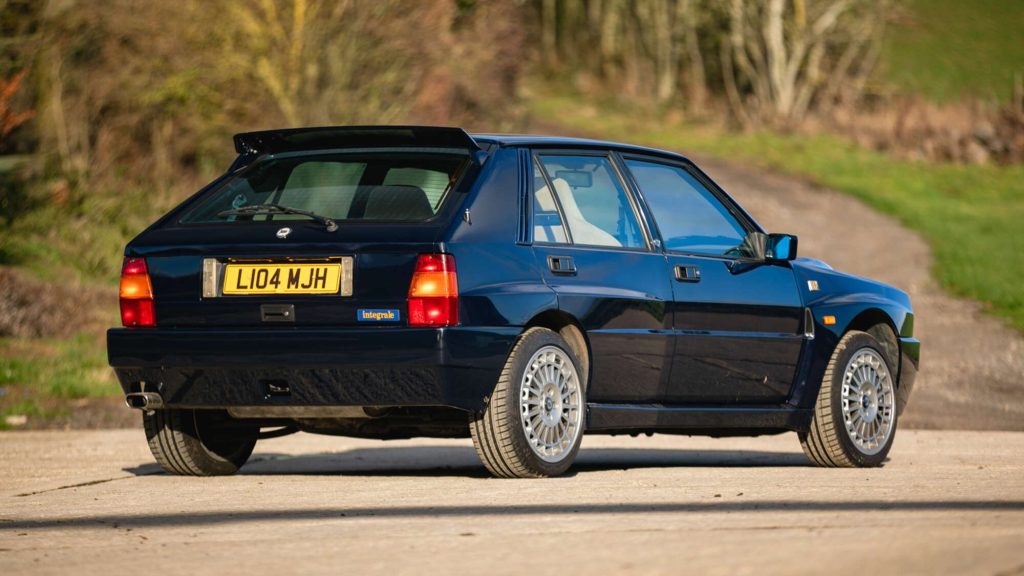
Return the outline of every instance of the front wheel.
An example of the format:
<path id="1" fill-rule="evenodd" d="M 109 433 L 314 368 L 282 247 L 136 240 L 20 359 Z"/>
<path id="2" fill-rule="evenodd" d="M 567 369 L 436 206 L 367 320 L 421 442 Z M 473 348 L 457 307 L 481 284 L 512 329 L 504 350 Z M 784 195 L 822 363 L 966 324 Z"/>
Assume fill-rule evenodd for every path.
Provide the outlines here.
<path id="1" fill-rule="evenodd" d="M 885 460 L 893 442 L 897 426 L 896 385 L 891 364 L 879 342 L 867 332 L 851 331 L 843 336 L 832 355 L 824 376 L 809 431 L 799 435 L 805 455 L 817 465 L 829 467 L 877 467 Z"/>
<path id="2" fill-rule="evenodd" d="M 177 475 L 214 476 L 234 474 L 247 460 L 253 451 L 259 432 L 259 427 L 232 418 L 220 410 L 161 409 L 143 413 L 143 422 L 150 450 L 157 461 L 166 472 Z"/>
<path id="3" fill-rule="evenodd" d="M 470 428 L 475 448 L 483 464 L 494 476 L 511 478 L 560 476 L 572 465 L 579 448 L 584 427 L 585 389 L 580 374 L 578 361 L 568 345 L 557 333 L 543 328 L 533 328 L 524 333 L 513 349 L 500 376 L 485 412 L 470 415 Z"/>

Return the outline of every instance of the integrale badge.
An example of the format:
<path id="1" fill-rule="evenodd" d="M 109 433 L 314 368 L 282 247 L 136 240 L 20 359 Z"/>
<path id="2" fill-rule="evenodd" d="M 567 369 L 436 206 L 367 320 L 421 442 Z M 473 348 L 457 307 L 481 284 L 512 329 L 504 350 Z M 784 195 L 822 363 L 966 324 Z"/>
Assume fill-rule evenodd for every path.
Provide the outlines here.
<path id="1" fill-rule="evenodd" d="M 401 318 L 399 309 L 359 309 L 357 313 L 357 317 L 360 322 L 398 322 Z"/>

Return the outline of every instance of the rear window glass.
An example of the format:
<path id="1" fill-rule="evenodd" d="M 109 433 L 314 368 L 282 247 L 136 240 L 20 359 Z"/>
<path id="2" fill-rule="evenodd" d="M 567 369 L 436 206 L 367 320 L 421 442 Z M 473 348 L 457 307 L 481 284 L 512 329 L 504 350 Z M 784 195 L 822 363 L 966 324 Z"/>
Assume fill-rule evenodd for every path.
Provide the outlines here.
<path id="1" fill-rule="evenodd" d="M 399 153 L 347 154 L 284 156 L 265 159 L 245 169 L 208 194 L 206 199 L 181 219 L 182 223 L 204 223 L 300 220 L 305 216 L 290 214 L 267 214 L 219 215 L 223 212 L 248 206 L 272 204 L 311 212 L 336 220 L 426 221 L 437 214 L 447 199 L 451 188 L 467 163 L 468 156 L 464 154 Z"/>

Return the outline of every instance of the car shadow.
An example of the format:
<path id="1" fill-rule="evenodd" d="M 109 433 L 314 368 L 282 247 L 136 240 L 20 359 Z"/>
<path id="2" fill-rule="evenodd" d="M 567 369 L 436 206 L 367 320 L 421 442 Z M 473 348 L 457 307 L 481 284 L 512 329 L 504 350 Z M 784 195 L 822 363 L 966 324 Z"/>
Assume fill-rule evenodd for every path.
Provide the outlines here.
<path id="1" fill-rule="evenodd" d="M 640 514 L 713 514 L 756 513 L 776 518 L 779 513 L 807 512 L 864 513 L 895 512 L 899 513 L 928 512 L 1024 513 L 1024 500 L 919 500 L 899 501 L 873 499 L 855 500 L 734 499 L 724 500 L 717 498 L 712 501 L 575 502 L 553 503 L 434 505 L 324 506 L 222 510 L 197 508 L 173 512 L 131 511 L 70 517 L 4 518 L 0 528 L 12 532 L 58 528 L 63 530 L 94 529 L 105 526 L 125 529 L 171 527 L 213 527 L 226 524 L 259 523 L 269 526 L 278 522 L 311 521 L 352 521 L 360 518 L 431 519 L 475 517 L 496 518 L 514 516 Z"/>
<path id="2" fill-rule="evenodd" d="M 472 447 L 428 445 L 411 447 L 391 446 L 376 448 L 362 448 L 344 451 L 294 455 L 258 451 L 240 471 L 241 475 L 378 476 L 442 477 L 453 476 L 484 478 L 489 476 Z M 582 448 L 567 477 L 594 472 L 654 468 L 757 467 L 799 467 L 811 465 L 802 453 L 795 452 L 610 448 Z M 154 463 L 123 469 L 135 475 L 161 474 L 161 468 Z"/>

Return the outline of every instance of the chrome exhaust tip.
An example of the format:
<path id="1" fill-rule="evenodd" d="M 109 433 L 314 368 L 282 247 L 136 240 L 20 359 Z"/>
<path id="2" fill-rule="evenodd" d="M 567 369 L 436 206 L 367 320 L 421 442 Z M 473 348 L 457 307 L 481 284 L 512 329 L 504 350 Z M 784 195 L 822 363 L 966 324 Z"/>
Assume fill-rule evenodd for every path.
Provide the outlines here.
<path id="1" fill-rule="evenodd" d="M 126 395 L 125 400 L 126 405 L 130 408 L 144 410 L 149 410 L 163 407 L 163 399 L 159 394 L 152 392 L 141 392 L 139 393 L 130 393 Z"/>

